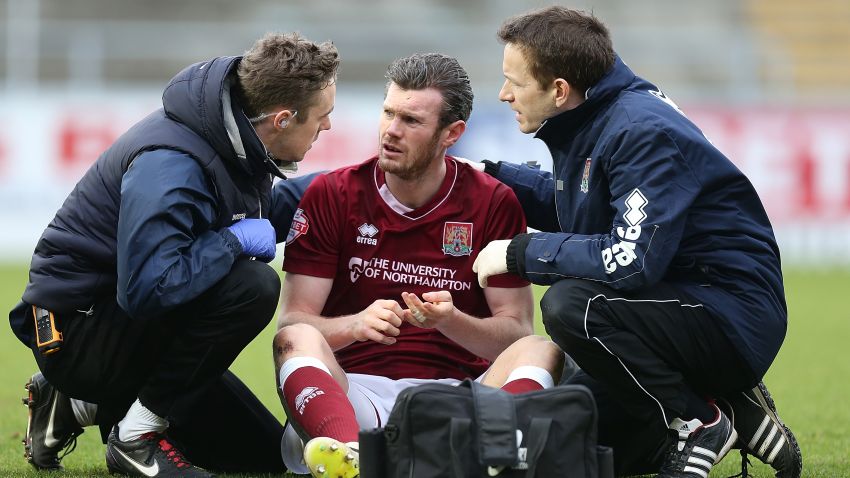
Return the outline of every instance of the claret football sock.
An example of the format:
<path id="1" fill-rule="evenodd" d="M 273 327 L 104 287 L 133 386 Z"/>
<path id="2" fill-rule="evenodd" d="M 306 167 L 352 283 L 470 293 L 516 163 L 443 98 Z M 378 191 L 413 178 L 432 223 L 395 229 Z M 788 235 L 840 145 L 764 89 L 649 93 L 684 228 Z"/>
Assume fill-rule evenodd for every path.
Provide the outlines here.
<path id="1" fill-rule="evenodd" d="M 288 371 L 285 363 L 281 370 L 281 387 L 288 411 L 288 418 L 296 422 L 309 437 L 329 437 L 344 442 L 357 441 L 359 429 L 354 410 L 344 391 L 329 373 L 322 368 L 313 366 L 301 366 Z"/>
<path id="2" fill-rule="evenodd" d="M 520 378 L 506 383 L 500 388 L 512 394 L 518 394 L 538 390 L 542 390 L 543 386 L 534 380 L 527 378 Z"/>
<path id="3" fill-rule="evenodd" d="M 500 388 L 512 394 L 517 394 L 554 387 L 554 381 L 549 372 L 540 367 L 532 366 L 520 366 L 513 370 L 506 380 L 505 384 Z"/>

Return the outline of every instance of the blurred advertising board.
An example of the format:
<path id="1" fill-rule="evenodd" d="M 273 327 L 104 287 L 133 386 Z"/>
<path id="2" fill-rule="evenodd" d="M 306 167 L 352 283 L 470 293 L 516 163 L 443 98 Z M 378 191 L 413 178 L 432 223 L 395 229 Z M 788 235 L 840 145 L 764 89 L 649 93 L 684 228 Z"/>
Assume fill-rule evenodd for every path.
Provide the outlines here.
<path id="1" fill-rule="evenodd" d="M 820 109 L 769 107 L 691 107 L 683 108 L 713 142 L 745 172 L 759 192 L 775 227 L 785 265 L 850 266 L 850 150 L 850 109 Z M 0 217 L 5 233 L 0 236 L 0 260 L 26 262 L 39 236 L 77 180 L 105 148 L 128 127 L 158 106 L 159 92 L 143 91 L 67 95 L 56 93 L 6 95 L 0 102 L 0 200 L 4 205 Z M 332 117 L 332 130 L 322 133 L 300 168 L 302 172 L 329 169 L 365 160 L 377 150 L 377 123 L 380 111 L 381 93 L 357 94 L 341 90 Z M 452 152 L 469 158 L 523 162 L 534 159 L 548 169 L 552 160 L 542 143 L 518 132 L 508 107 L 494 103 L 476 106 L 466 134 Z"/>

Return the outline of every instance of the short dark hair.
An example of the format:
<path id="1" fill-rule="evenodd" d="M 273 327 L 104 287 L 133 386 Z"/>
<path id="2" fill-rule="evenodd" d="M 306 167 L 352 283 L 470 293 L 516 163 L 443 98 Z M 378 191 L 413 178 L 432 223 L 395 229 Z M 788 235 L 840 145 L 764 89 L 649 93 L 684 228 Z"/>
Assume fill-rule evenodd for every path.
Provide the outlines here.
<path id="1" fill-rule="evenodd" d="M 247 116 L 252 117 L 264 112 L 263 110 L 276 105 L 287 105 L 296 110 L 308 109 L 315 100 L 316 93 L 335 82 L 340 57 L 336 48 L 331 42 L 316 44 L 304 38 L 297 33 L 269 33 L 257 41 L 243 56 L 237 68 L 240 91 L 243 101 L 243 108 Z M 296 117 L 296 121 L 306 121 L 308 114 L 304 111 Z"/>
<path id="2" fill-rule="evenodd" d="M 542 87 L 557 78 L 563 78 L 572 86 L 583 91 L 595 85 L 608 71 L 614 64 L 615 56 L 609 30 L 599 19 L 588 13 L 559 6 L 553 6 L 535 10 L 507 19 L 498 31 L 498 37 L 501 42 L 518 46 L 530 64 L 530 72 Z"/>
<path id="3" fill-rule="evenodd" d="M 418 90 L 433 88 L 439 91 L 443 98 L 443 106 L 440 116 L 439 126 L 442 128 L 458 120 L 468 121 L 473 105 L 473 93 L 468 74 L 455 58 L 437 53 L 419 53 L 406 57 L 397 59 L 390 64 L 386 73 L 386 77 L 389 81 L 386 88 L 392 83 L 405 90 Z"/>

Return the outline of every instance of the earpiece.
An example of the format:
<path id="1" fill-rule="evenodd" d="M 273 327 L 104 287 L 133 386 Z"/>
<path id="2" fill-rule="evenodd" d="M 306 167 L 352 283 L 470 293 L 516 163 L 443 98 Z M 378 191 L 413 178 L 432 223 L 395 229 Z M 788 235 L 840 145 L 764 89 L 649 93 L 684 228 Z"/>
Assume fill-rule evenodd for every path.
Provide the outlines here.
<path id="1" fill-rule="evenodd" d="M 286 111 L 286 110 L 275 113 L 263 113 L 259 115 L 254 117 L 248 118 L 248 121 L 253 124 L 258 122 L 266 118 L 271 116 L 275 116 Z M 281 128 L 286 128 L 290 119 L 295 117 L 299 111 L 296 110 L 291 110 L 291 115 L 289 119 L 283 119 L 278 123 Z"/>
<path id="2" fill-rule="evenodd" d="M 291 116 L 288 118 L 282 118 L 278 124 L 280 128 L 285 128 L 289 125 L 289 120 L 293 118 L 297 115 L 298 111 L 296 110 L 291 110 Z"/>

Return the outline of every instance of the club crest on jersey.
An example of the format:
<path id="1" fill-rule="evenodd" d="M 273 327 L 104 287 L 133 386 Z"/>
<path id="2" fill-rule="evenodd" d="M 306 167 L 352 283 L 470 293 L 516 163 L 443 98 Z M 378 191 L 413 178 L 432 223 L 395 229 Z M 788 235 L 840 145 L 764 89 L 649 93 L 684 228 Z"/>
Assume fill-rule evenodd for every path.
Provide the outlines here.
<path id="1" fill-rule="evenodd" d="M 592 158 L 587 158 L 585 164 L 583 174 L 580 185 L 580 191 L 583 193 L 587 193 L 589 190 L 589 180 L 590 170 Z"/>
<path id="2" fill-rule="evenodd" d="M 302 235 L 306 234 L 309 228 L 309 222 L 307 217 L 302 209 L 298 208 L 295 213 L 286 240 L 286 244 L 289 244 Z"/>
<path id="3" fill-rule="evenodd" d="M 471 254 L 472 248 L 472 235 L 473 223 L 447 222 L 444 225 L 443 240 L 442 247 L 445 254 L 453 256 L 467 256 Z"/>

